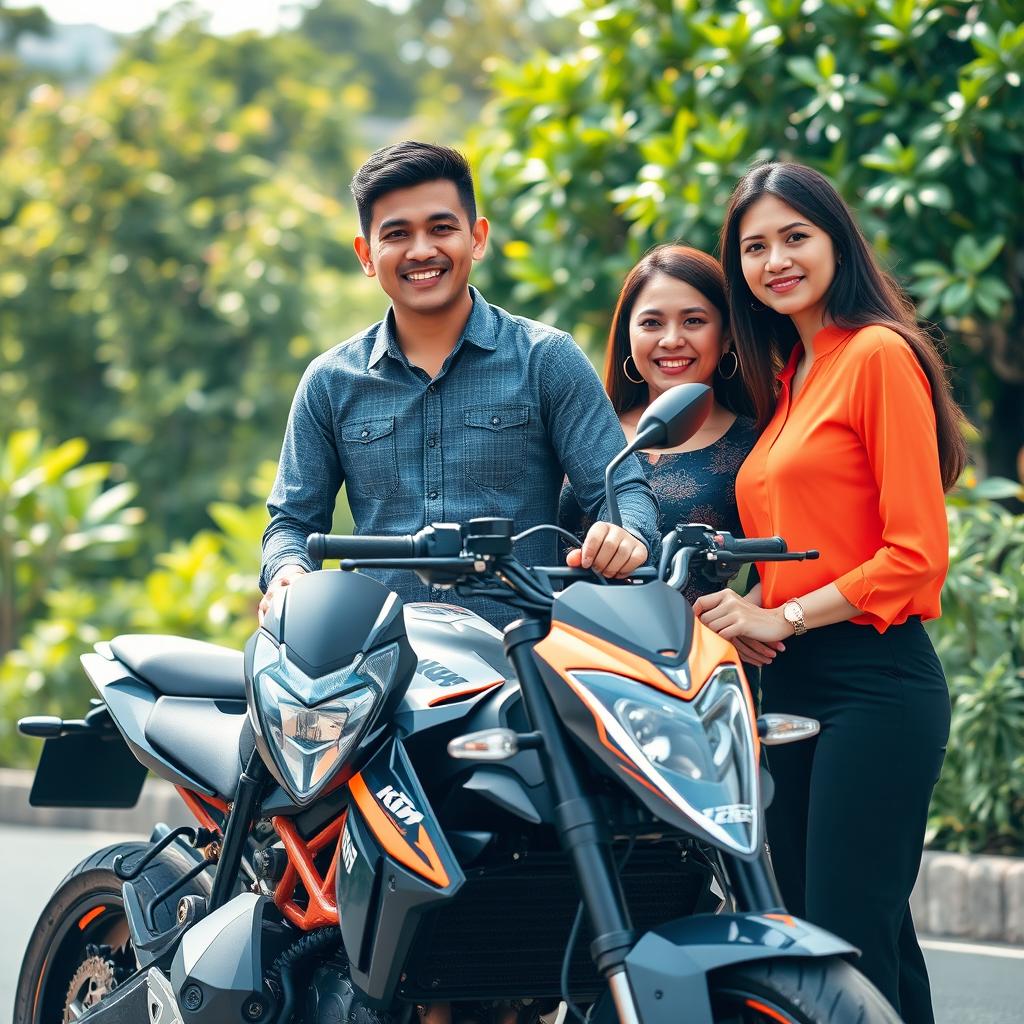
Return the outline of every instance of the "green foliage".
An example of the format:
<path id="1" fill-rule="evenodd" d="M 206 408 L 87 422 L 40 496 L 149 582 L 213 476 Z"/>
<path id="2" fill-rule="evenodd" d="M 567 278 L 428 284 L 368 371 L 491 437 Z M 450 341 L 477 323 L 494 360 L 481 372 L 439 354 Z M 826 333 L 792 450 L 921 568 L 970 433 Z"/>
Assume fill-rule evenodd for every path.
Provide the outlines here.
<path id="1" fill-rule="evenodd" d="M 0 434 L 33 422 L 50 438 L 83 434 L 96 454 L 125 464 L 153 524 L 152 537 L 186 537 L 206 523 L 204 508 L 216 498 L 239 499 L 252 468 L 276 450 L 295 384 L 310 357 L 343 337 L 352 314 L 325 322 L 325 310 L 347 297 L 357 315 L 365 302 L 351 281 L 353 221 L 334 194 L 350 175 L 351 121 L 366 102 L 365 90 L 348 82 L 348 64 L 325 57 L 297 36 L 215 38 L 188 24 L 172 37 L 143 36 L 114 69 L 81 96 L 71 97 L 50 85 L 35 88 L 28 106 L 6 127 L 0 157 Z"/>
<path id="2" fill-rule="evenodd" d="M 404 5 L 388 4 L 383 0 L 323 0 L 304 14 L 299 32 L 324 53 L 353 55 L 356 76 L 368 86 L 374 98 L 374 115 L 407 118 L 415 112 L 420 115 L 416 133 L 439 139 L 451 134 L 462 135 L 467 117 L 475 117 L 487 94 L 487 78 L 498 57 L 518 63 L 539 48 L 559 50 L 573 41 L 573 26 L 567 21 L 549 16 L 544 8 L 531 0 L 412 0 Z"/>
<path id="3" fill-rule="evenodd" d="M 29 760 L 37 751 L 38 744 L 18 737 L 14 728 L 17 718 L 29 714 L 78 714 L 93 693 L 77 661 L 95 642 L 128 632 L 170 633 L 215 642 L 240 649 L 255 627 L 261 535 L 266 522 L 265 496 L 269 491 L 276 465 L 265 462 L 249 484 L 256 501 L 245 506 L 216 502 L 209 511 L 217 529 L 202 530 L 187 542 L 181 540 L 156 558 L 156 565 L 144 578 L 105 580 L 66 579 L 46 589 L 41 611 L 19 644 L 0 664 L 0 763 Z M 34 580 L 35 565 L 22 565 L 24 578 Z"/>
<path id="4" fill-rule="evenodd" d="M 51 23 L 41 7 L 9 8 L 6 3 L 0 0 L 0 123 L 4 123 L 20 109 L 30 88 L 40 80 L 40 76 L 23 65 L 15 52 L 20 37 L 27 34 L 42 36 L 49 34 Z"/>
<path id="5" fill-rule="evenodd" d="M 25 624 L 37 616 L 45 604 L 47 591 L 106 575 L 105 561 L 129 551 L 135 539 L 135 529 L 142 517 L 140 509 L 128 506 L 136 494 L 134 486 L 126 481 L 109 486 L 114 470 L 108 463 L 83 463 L 88 446 L 79 437 L 52 448 L 44 446 L 37 430 L 15 431 L 0 441 L 0 657 L 16 645 Z"/>
<path id="6" fill-rule="evenodd" d="M 880 255 L 909 280 L 924 315 L 941 317 L 961 369 L 960 389 L 988 425 L 990 470 L 1012 474 L 1023 422 L 1015 411 L 1024 401 L 1024 209 L 1019 198 L 1024 169 L 1024 104 L 1020 103 L 1024 47 L 1019 4 L 997 0 L 874 0 L 584 0 L 577 51 L 502 67 L 495 78 L 496 96 L 473 140 L 481 190 L 495 241 L 487 291 L 494 300 L 579 333 L 584 342 L 604 337 L 624 271 L 652 244 L 677 239 L 714 252 L 724 207 L 735 182 L 754 160 L 795 159 L 829 174 L 857 209 L 861 223 Z"/>
<path id="7" fill-rule="evenodd" d="M 1020 486 L 1010 481 L 991 478 L 975 485 L 969 480 L 949 500 L 951 566 L 943 591 L 943 616 L 928 626 L 947 676 L 953 702 L 953 716 L 946 760 L 932 803 L 929 832 L 931 844 L 962 851 L 1019 852 L 1024 849 L 1024 615 L 1024 516 L 1006 511 L 996 500 L 1022 496 Z"/>

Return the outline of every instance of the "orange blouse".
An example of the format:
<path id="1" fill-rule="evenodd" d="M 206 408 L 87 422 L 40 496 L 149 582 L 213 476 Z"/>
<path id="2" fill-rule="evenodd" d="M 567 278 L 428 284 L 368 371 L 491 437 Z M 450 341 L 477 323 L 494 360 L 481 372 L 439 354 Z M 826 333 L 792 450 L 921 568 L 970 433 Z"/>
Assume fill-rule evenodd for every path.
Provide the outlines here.
<path id="1" fill-rule="evenodd" d="M 851 621 L 874 626 L 880 633 L 916 614 L 927 620 L 940 615 L 940 592 L 948 565 L 948 533 L 930 386 L 910 346 L 895 331 L 879 325 L 853 330 L 829 326 L 814 336 L 814 362 L 794 401 L 790 386 L 803 348 L 798 344 L 780 377 L 781 389 L 775 414 L 738 473 L 736 495 L 744 532 L 747 537 L 781 535 L 791 550 L 820 549 L 821 557 L 814 561 L 759 564 L 763 607 L 772 608 L 834 582 L 845 598 L 862 612 Z"/>

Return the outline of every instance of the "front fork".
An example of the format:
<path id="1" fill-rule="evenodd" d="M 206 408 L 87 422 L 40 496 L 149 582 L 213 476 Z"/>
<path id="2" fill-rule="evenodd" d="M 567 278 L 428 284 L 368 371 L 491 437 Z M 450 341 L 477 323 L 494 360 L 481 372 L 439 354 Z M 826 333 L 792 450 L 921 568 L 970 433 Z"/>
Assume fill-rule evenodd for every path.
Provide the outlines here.
<path id="1" fill-rule="evenodd" d="M 571 858 L 582 897 L 595 937 L 591 945 L 591 953 L 598 968 L 607 980 L 621 1024 L 640 1024 L 638 1012 L 625 972 L 625 960 L 636 941 L 621 885 L 611 853 L 610 837 L 593 799 L 584 789 L 576 766 L 578 754 L 568 741 L 533 658 L 533 646 L 549 632 L 549 622 L 535 620 L 520 620 L 505 630 L 505 650 L 517 673 L 527 715 L 533 728 L 544 737 L 539 753 L 555 799 L 557 827 L 562 845 Z"/>
<path id="2" fill-rule="evenodd" d="M 750 861 L 733 858 L 726 859 L 725 868 L 736 905 L 736 910 L 740 912 L 759 913 L 785 913 L 783 902 L 766 849 L 762 847 L 760 854 L 757 859 Z"/>

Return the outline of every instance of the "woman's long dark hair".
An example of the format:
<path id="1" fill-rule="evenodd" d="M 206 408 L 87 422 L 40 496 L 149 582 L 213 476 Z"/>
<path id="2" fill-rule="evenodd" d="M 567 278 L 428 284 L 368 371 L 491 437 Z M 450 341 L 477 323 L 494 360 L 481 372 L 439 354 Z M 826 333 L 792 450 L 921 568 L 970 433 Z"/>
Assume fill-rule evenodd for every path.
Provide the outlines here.
<path id="1" fill-rule="evenodd" d="M 613 316 L 607 345 L 604 375 L 605 388 L 618 415 L 647 402 L 648 391 L 646 382 L 635 383 L 626 377 L 623 366 L 624 360 L 630 355 L 629 324 L 635 302 L 642 289 L 658 274 L 664 274 L 686 283 L 702 294 L 721 313 L 723 336 L 728 333 L 729 311 L 725 293 L 725 277 L 721 264 L 710 255 L 691 247 L 667 244 L 656 247 L 646 254 L 627 275 L 619 295 Z M 713 383 L 716 400 L 727 409 L 738 414 L 751 415 L 753 407 L 745 390 L 740 372 L 727 379 L 716 372 Z"/>
<path id="2" fill-rule="evenodd" d="M 776 196 L 830 236 L 838 264 L 826 297 L 827 315 L 840 328 L 858 329 L 870 325 L 884 325 L 901 335 L 912 349 L 929 383 L 936 417 L 941 476 L 946 491 L 954 485 L 966 463 L 967 453 L 961 429 L 964 416 L 951 395 L 945 364 L 930 336 L 918 325 L 914 306 L 896 283 L 879 265 L 846 204 L 826 177 L 809 167 L 791 163 L 767 163 L 751 169 L 739 182 L 731 197 L 721 234 L 720 247 L 727 282 L 731 326 L 745 387 L 752 400 L 759 428 L 764 429 L 774 412 L 777 396 L 776 375 L 800 337 L 791 319 L 759 304 L 748 287 L 741 268 L 740 222 L 752 203 L 766 195 Z"/>

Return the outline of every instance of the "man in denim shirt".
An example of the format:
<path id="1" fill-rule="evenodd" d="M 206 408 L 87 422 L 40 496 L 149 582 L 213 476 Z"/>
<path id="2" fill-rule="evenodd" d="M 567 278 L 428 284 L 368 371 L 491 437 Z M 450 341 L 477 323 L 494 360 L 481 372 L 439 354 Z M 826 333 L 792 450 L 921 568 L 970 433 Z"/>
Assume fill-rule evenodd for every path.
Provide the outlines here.
<path id="1" fill-rule="evenodd" d="M 657 502 L 638 463 L 632 456 L 617 470 L 616 487 L 623 528 L 604 522 L 604 467 L 625 444 L 623 433 L 594 369 L 569 335 L 491 306 L 467 283 L 472 263 L 484 255 L 489 223 L 477 217 L 470 167 L 455 150 L 406 141 L 375 152 L 351 182 L 363 231 L 354 246 L 366 275 L 376 277 L 393 304 L 385 320 L 313 360 L 303 377 L 293 401 L 276 480 L 267 504 L 272 518 L 263 538 L 261 619 L 273 599 L 297 574 L 317 568 L 305 553 L 308 533 L 329 531 L 337 493 L 344 482 L 358 534 L 409 534 L 432 522 L 463 522 L 477 515 L 513 518 L 517 531 L 556 520 L 562 477 L 567 474 L 582 504 L 597 521 L 568 562 L 621 578 L 645 562 L 657 539 Z M 408 601 L 448 601 L 448 592 L 422 584 L 412 573 L 376 570 L 372 574 Z M 519 542 L 515 553 L 528 564 L 555 564 L 556 535 L 543 531 Z M 515 613 L 488 599 L 465 599 L 463 603 L 496 624 L 507 624 Z"/>

